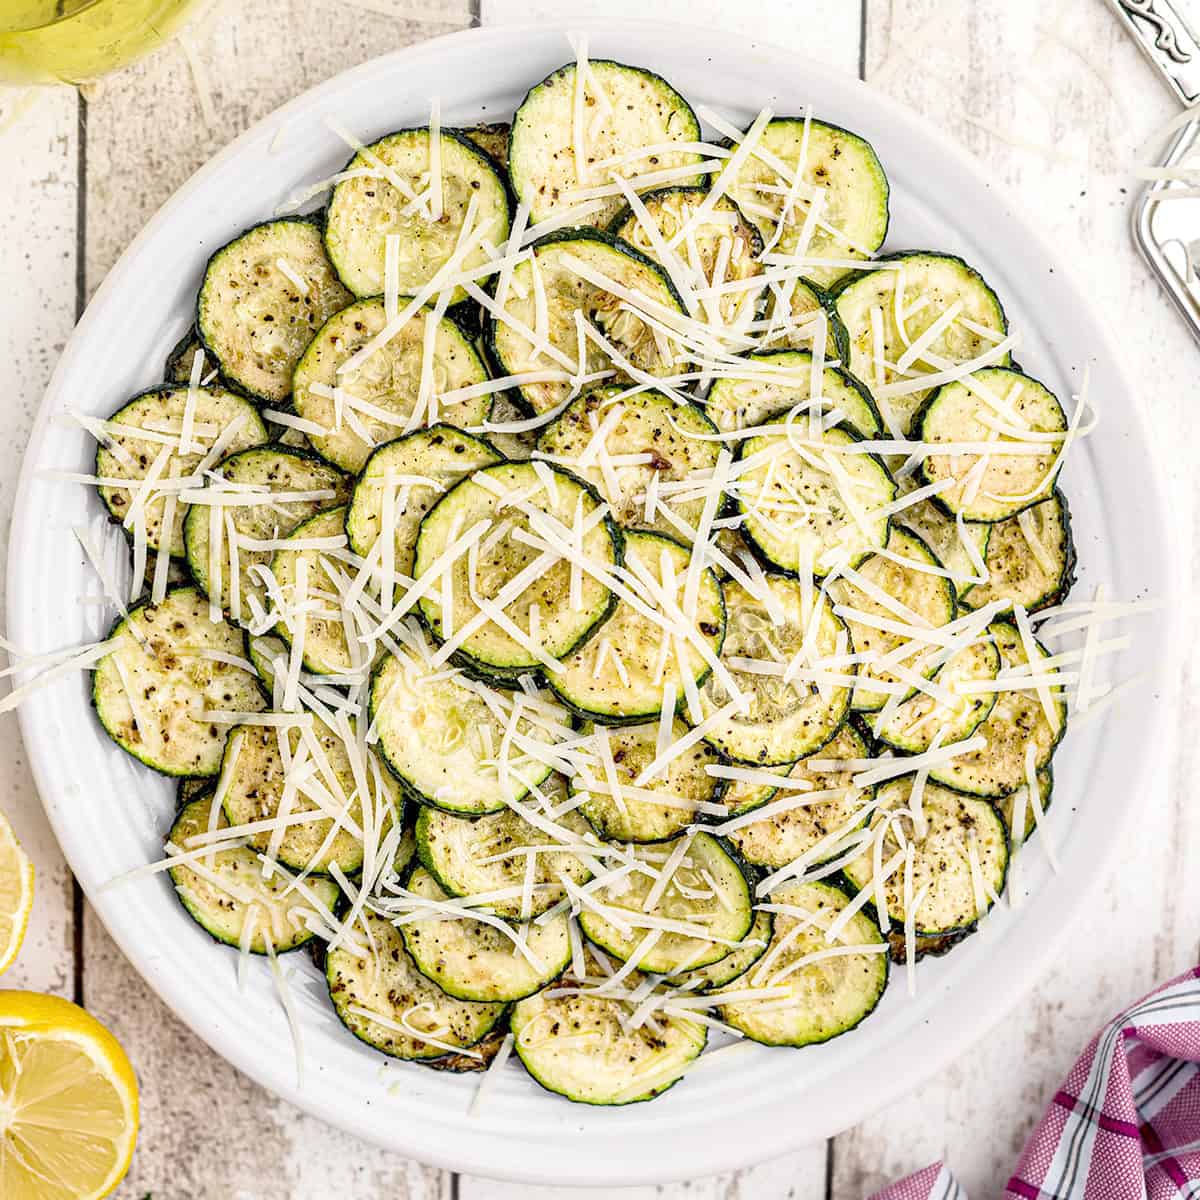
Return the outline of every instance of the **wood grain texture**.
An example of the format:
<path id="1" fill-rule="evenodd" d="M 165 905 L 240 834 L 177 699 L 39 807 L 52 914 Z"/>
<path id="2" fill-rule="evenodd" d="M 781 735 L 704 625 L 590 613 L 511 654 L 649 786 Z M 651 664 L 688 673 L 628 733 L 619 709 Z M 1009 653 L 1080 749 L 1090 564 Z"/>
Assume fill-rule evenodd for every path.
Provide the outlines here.
<path id="1" fill-rule="evenodd" d="M 5 435 L 0 441 L 0 558 L 6 556 L 9 527 L 21 461 L 40 399 L 75 320 L 77 177 L 77 97 L 65 89 L 10 95 L 0 101 L 0 113 L 13 104 L 13 122 L 0 135 L 0 275 L 9 285 L 0 290 L 0 363 L 4 364 Z M 0 760 L 6 764 L 0 784 L 0 805 L 35 864 L 35 904 L 22 955 L 4 977 L 2 986 L 51 991 L 71 998 L 74 989 L 73 896 L 71 877 L 46 819 L 28 767 L 15 717 L 0 719 Z M 7 625 L 0 598 L 0 629 Z"/>
<path id="2" fill-rule="evenodd" d="M 1200 359 L 1195 345 L 1138 256 L 1128 237 L 1128 211 L 1136 185 L 1125 173 L 1148 133 L 1174 112 L 1169 96 L 1099 2 L 1074 0 L 1052 7 L 1029 0 L 993 0 L 950 6 L 930 0 L 888 4 L 871 2 L 866 47 L 866 80 L 922 113 L 979 157 L 997 184 L 1012 193 L 1073 259 L 1090 293 L 1120 330 L 1126 361 L 1164 450 L 1200 435 L 1200 416 L 1181 381 L 1194 376 Z M 1192 798 L 1198 761 L 1194 737 L 1184 737 L 1143 794 L 1129 797 L 1140 813 L 1119 876 L 1099 882 L 1094 901 L 1076 923 L 1055 969 L 1015 1011 L 941 1076 L 835 1141 L 832 1196 L 854 1198 L 943 1156 L 973 1197 L 993 1196 L 1011 1171 L 1025 1140 L 1068 1068 L 1099 1024 L 1158 981 L 1195 963 L 1200 943 L 1200 883 L 1194 865 L 1200 852 L 1200 826 Z M 1177 449 L 1166 461 L 1181 547 L 1194 546 L 1198 481 Z M 1193 695 L 1198 657 L 1194 649 L 1176 663 L 1186 696 Z M 1196 702 L 1185 701 L 1179 727 L 1188 730 Z M 1196 595 L 1197 563 L 1188 561 L 1189 593 Z"/>

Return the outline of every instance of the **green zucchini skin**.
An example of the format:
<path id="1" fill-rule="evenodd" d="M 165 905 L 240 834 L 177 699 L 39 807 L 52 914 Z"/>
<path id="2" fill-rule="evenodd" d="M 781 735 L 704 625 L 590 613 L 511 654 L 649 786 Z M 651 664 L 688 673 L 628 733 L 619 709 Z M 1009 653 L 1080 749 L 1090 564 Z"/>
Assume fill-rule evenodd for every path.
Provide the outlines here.
<path id="1" fill-rule="evenodd" d="M 1036 560 L 1025 541 L 1016 517 L 992 525 L 984 562 L 992 577 L 987 584 L 976 584 L 967 589 L 963 597 L 965 608 L 979 608 L 992 600 L 1006 598 L 1012 603 L 1020 603 L 1031 614 L 1062 602 L 1073 588 L 1077 563 L 1077 555 L 1067 497 L 1061 489 L 1056 489 L 1049 498 L 1033 505 L 1028 511 L 1041 521 L 1043 534 L 1049 521 L 1052 532 L 1057 531 L 1054 545 L 1049 547 L 1058 565 L 1057 571 L 1048 574 Z"/>
<path id="2" fill-rule="evenodd" d="M 640 270 L 647 271 L 653 276 L 655 285 L 663 289 L 663 293 L 683 316 L 686 311 L 682 299 L 664 269 L 652 259 L 622 240 L 602 230 L 588 227 L 567 227 L 546 234 L 529 245 L 534 255 L 565 243 L 586 243 L 600 246 L 636 264 Z M 524 368 L 520 360 L 514 357 L 515 353 L 525 354 L 528 344 L 523 338 L 507 352 L 500 341 L 507 336 L 505 324 L 489 314 L 485 322 L 484 342 L 487 360 L 492 363 L 500 376 L 519 374 Z M 566 397 L 569 384 L 527 385 L 515 390 L 517 404 L 523 412 L 532 415 L 549 410 Z M 556 388 L 554 392 L 547 391 L 544 401 L 531 389 L 539 387 L 543 389 Z M 671 374 L 687 368 L 681 364 L 666 373 Z M 573 341 L 570 354 L 575 354 Z"/>
<path id="3" fill-rule="evenodd" d="M 561 178 L 540 178 L 527 161 L 556 133 L 550 121 L 538 119 L 537 108 L 563 91 L 568 92 L 565 139 L 562 149 L 573 162 L 570 126 L 570 96 L 575 86 L 576 63 L 572 62 L 560 67 L 530 89 L 516 110 L 510 131 L 508 147 L 508 173 L 516 196 L 530 205 L 531 221 L 539 221 L 553 214 L 559 201 L 559 194 L 579 182 L 573 166 L 560 173 Z M 636 80 L 640 86 L 650 89 L 671 111 L 662 135 L 652 129 L 648 140 L 637 138 L 622 146 L 621 150 L 673 140 L 695 142 L 701 138 L 700 122 L 690 104 L 667 80 L 646 68 L 628 65 L 608 59 L 591 59 L 589 66 L 611 90 L 617 80 Z M 622 204 L 620 197 L 609 201 L 590 215 L 596 225 L 607 224 Z M 700 164 L 701 156 L 694 152 L 683 152 L 686 159 Z M 694 180 L 698 183 L 705 177 L 699 169 Z M 676 114 L 679 118 L 677 134 L 672 127 Z M 664 152 L 663 158 L 673 158 L 674 152 Z"/>
<path id="4" fill-rule="evenodd" d="M 472 126 L 452 129 L 448 131 L 460 139 L 465 139 L 490 158 L 503 178 L 507 181 L 508 143 L 511 131 L 510 122 L 482 122 Z"/>
<path id="5" fill-rule="evenodd" d="M 169 384 L 185 384 L 189 383 L 195 352 L 203 350 L 198 331 L 194 322 L 169 351 L 164 361 L 163 380 Z M 216 369 L 215 363 L 211 369 Z"/>
<path id="6" fill-rule="evenodd" d="M 352 298 L 337 279 L 320 243 L 323 226 L 320 219 L 307 216 L 289 216 L 276 218 L 253 225 L 213 252 L 206 265 L 202 284 L 197 294 L 195 327 L 200 344 L 224 377 L 230 380 L 252 399 L 263 404 L 285 402 L 290 395 L 292 369 L 311 337 L 332 313 L 346 305 Z M 317 282 L 316 294 L 296 298 L 298 316 L 287 318 L 288 323 L 298 322 L 307 326 L 308 335 L 289 357 L 289 361 L 275 373 L 263 368 L 260 376 L 253 379 L 231 362 L 227 348 L 219 345 L 212 307 L 219 299 L 209 291 L 216 288 L 217 272 L 224 269 L 226 257 L 232 257 L 243 247 L 277 232 L 281 234 L 293 229 L 316 231 L 317 244 L 307 249 L 320 252 L 321 265 L 328 268 L 327 277 Z M 322 300 L 321 294 L 328 291 L 328 300 Z M 276 313 L 271 313 L 271 321 L 277 321 Z"/>
<path id="7" fill-rule="evenodd" d="M 460 480 L 429 509 L 422 521 L 417 535 L 414 571 L 419 572 L 422 549 L 437 536 L 431 532 L 435 523 L 462 503 L 465 489 L 474 485 L 475 476 L 502 470 L 524 468 L 529 464 L 505 462 L 480 470 Z M 482 656 L 478 650 L 472 651 L 460 646 L 451 657 L 451 661 L 469 671 L 475 670 L 484 681 L 512 679 L 512 686 L 518 686 L 521 675 L 541 675 L 541 663 L 521 660 L 515 663 L 497 662 Z M 609 588 L 605 603 L 593 613 L 559 654 L 560 658 L 578 651 L 612 615 L 617 606 L 617 597 Z M 605 530 L 612 547 L 612 568 L 623 564 L 624 539 L 620 526 L 606 513 L 597 525 Z M 603 498 L 589 483 L 561 467 L 551 467 L 552 471 L 562 479 L 579 488 L 599 506 L 604 504 Z M 432 614 L 431 604 L 423 597 L 416 610 L 422 623 L 435 641 L 442 642 L 440 623 Z"/>

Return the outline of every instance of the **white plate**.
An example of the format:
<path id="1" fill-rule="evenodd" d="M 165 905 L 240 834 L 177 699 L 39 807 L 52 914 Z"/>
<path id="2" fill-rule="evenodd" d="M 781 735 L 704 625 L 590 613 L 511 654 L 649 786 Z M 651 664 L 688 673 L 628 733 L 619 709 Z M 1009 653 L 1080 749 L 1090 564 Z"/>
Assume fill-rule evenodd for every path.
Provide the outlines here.
<path id="1" fill-rule="evenodd" d="M 303 1081 L 298 1082 L 288 1030 L 265 969 L 255 970 L 245 996 L 235 991 L 235 954 L 213 944 L 177 905 L 164 876 L 103 892 L 106 879 L 159 856 L 174 786 L 135 764 L 105 738 L 89 707 L 85 681 L 77 675 L 38 692 L 22 711 L 22 727 L 45 806 L 72 867 L 115 940 L 170 1007 L 221 1054 L 267 1087 L 320 1117 L 410 1156 L 448 1167 L 530 1181 L 609 1185 L 658 1181 L 731 1169 L 837 1133 L 951 1061 L 1019 999 L 1045 965 L 1099 870 L 1111 859 L 1164 725 L 1154 701 L 1162 690 L 1168 640 L 1166 620 L 1138 624 L 1139 660 L 1149 665 L 1149 680 L 1112 714 L 1069 737 L 1057 761 L 1052 823 L 1061 845 L 1061 873 L 1050 876 L 1036 847 L 1027 853 L 1024 880 L 1033 898 L 989 917 L 984 930 L 946 959 L 921 965 L 918 996 L 908 999 L 900 972 L 876 1014 L 851 1035 L 802 1051 L 755 1050 L 724 1069 L 700 1072 L 652 1104 L 609 1110 L 574 1105 L 543 1092 L 513 1065 L 477 1118 L 465 1115 L 477 1081 L 402 1065 L 387 1074 L 402 1085 L 390 1095 L 379 1073 L 382 1059 L 340 1028 L 306 955 L 294 956 L 305 1047 Z M 300 97 L 241 137 L 190 180 L 154 218 L 113 269 L 71 339 L 48 391 L 26 461 L 10 547 L 9 612 L 16 644 L 39 652 L 102 636 L 106 617 L 76 599 L 98 589 L 70 530 L 97 517 L 100 505 L 88 489 L 38 477 L 42 467 L 90 470 L 92 443 L 81 431 L 53 418 L 70 404 L 103 415 L 158 378 L 165 352 L 186 328 L 205 257 L 239 229 L 265 217 L 294 187 L 338 170 L 348 153 L 321 121 L 331 114 L 365 139 L 426 120 L 428 97 L 440 94 L 446 122 L 507 119 L 528 88 L 571 56 L 562 30 L 506 28 L 453 34 L 362 65 Z M 659 70 L 689 98 L 743 122 L 765 105 L 792 114 L 810 101 L 818 114 L 870 138 L 891 178 L 893 224 L 887 247 L 932 247 L 962 253 L 990 279 L 1023 337 L 1021 363 L 1065 398 L 1088 363 L 1103 428 L 1079 447 L 1066 469 L 1081 564 L 1078 596 L 1103 580 L 1114 597 L 1169 596 L 1167 524 L 1145 433 L 1100 322 L 1057 254 L 960 151 L 908 112 L 848 76 L 771 47 L 704 30 L 626 23 L 591 27 L 591 52 Z"/>

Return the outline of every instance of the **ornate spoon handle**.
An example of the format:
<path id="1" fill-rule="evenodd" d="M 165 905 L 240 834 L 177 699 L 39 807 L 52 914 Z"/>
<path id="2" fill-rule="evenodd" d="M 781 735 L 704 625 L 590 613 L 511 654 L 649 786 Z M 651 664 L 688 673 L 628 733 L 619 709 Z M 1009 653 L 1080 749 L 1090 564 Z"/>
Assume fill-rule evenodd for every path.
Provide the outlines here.
<path id="1" fill-rule="evenodd" d="M 1148 59 L 1157 69 L 1160 75 L 1185 106 L 1189 107 L 1200 102 L 1200 43 L 1192 33 L 1181 12 L 1179 4 L 1170 0 L 1108 0 L 1111 6 Z"/>

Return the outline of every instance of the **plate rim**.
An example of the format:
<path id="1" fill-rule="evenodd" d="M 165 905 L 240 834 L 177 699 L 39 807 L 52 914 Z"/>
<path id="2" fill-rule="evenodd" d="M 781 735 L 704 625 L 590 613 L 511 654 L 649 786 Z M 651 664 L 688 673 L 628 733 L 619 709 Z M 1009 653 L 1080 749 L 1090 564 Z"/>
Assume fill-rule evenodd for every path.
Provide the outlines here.
<path id="1" fill-rule="evenodd" d="M 456 30 L 371 58 L 312 86 L 260 118 L 204 163 L 165 201 L 127 246 L 95 292 L 67 342 L 41 400 L 19 475 L 11 525 L 6 587 L 10 623 L 19 644 L 25 610 L 17 601 L 25 588 L 20 548 L 30 530 L 28 484 L 59 397 L 63 378 L 83 336 L 109 302 L 142 247 L 207 180 L 269 126 L 283 127 L 291 113 L 386 66 L 398 67 L 465 42 L 501 42 L 521 34 L 573 33 L 673 35 L 686 45 L 718 36 L 724 54 L 782 56 L 808 73 L 814 93 L 829 78 L 890 108 L 889 114 L 981 188 L 993 188 L 979 160 L 917 112 L 846 72 L 763 39 L 661 21 L 594 17 L 563 22 L 528 22 Z M 884 1080 L 865 1105 L 832 1098 L 825 1125 L 791 1138 L 779 1133 L 754 1143 L 752 1151 L 718 1147 L 700 1163 L 699 1174 L 737 1169 L 836 1134 L 916 1088 L 981 1038 L 1023 999 L 1046 970 L 1074 922 L 1111 870 L 1135 810 L 1129 806 L 1106 844 L 1102 860 L 1054 921 L 1051 933 L 1029 949 L 1020 971 L 966 1019 L 946 1025 L 939 1055 L 902 1079 Z M 204 1024 L 202 1013 L 188 1006 L 126 934 L 111 927 L 91 885 L 83 888 L 110 936 L 153 991 L 187 1027 L 227 1061 L 276 1096 L 340 1128 L 416 1160 L 442 1168 L 528 1183 L 563 1183 L 564 1177 L 523 1165 L 518 1155 L 501 1165 L 473 1158 L 464 1145 L 449 1153 L 431 1152 L 419 1142 L 419 1133 L 383 1139 L 354 1125 L 352 1117 L 331 1104 L 323 1105 L 258 1058 L 248 1055 L 236 1029 Z M 1052 265 L 1078 300 L 1082 314 L 1102 335 L 1099 346 L 1113 364 L 1120 389 L 1137 397 L 1106 315 L 1098 309 L 1073 262 L 1057 250 L 1015 196 L 1005 192 L 1002 199 L 1038 256 Z M 1161 452 L 1142 403 L 1134 402 L 1134 420 L 1142 448 L 1159 469 L 1145 483 L 1149 506 L 1160 518 L 1164 532 L 1167 637 L 1178 632 L 1181 567 L 1177 529 L 1165 504 Z M 660 1183 L 695 1177 L 698 1172 L 665 1156 L 632 1169 L 610 1162 L 600 1172 L 576 1173 L 566 1182 L 608 1186 Z M 23 706 L 17 714 L 39 797 L 50 790 L 50 762 L 56 752 Z M 1169 731 L 1156 721 L 1151 742 L 1143 747 L 1138 777 L 1144 783 Z M 56 838 L 70 866 L 62 814 L 41 800 Z M 1173 691 L 1176 679 L 1165 663 L 1155 663 L 1146 684 Z"/>

